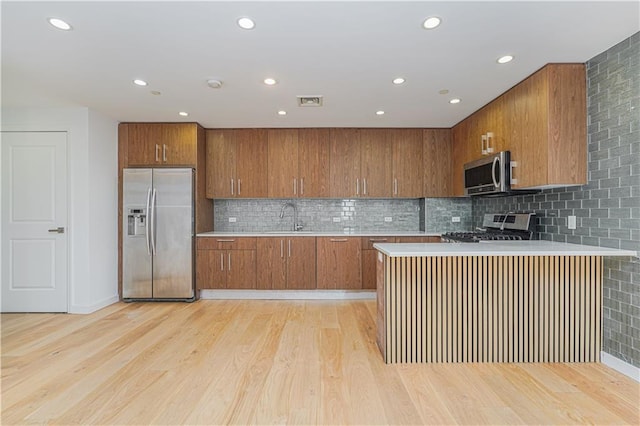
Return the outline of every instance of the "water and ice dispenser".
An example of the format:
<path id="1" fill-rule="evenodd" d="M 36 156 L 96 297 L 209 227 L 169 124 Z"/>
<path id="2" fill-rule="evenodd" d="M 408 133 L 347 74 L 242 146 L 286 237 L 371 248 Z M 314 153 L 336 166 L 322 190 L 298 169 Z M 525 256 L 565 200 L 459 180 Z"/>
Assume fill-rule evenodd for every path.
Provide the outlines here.
<path id="1" fill-rule="evenodd" d="M 132 208 L 128 210 L 128 225 L 127 236 L 142 236 L 146 235 L 146 219 L 147 221 L 146 209 L 142 208 Z"/>

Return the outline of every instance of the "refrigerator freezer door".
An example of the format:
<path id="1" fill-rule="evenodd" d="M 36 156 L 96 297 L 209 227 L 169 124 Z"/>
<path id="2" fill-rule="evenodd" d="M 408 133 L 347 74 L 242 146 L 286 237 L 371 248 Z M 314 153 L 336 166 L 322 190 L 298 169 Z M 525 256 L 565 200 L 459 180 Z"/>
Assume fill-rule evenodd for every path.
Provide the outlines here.
<path id="1" fill-rule="evenodd" d="M 167 298 L 192 298 L 194 294 L 193 260 L 194 226 L 193 169 L 154 169 L 153 180 L 155 192 L 155 202 L 152 208 L 155 227 L 152 241 L 155 246 L 155 254 L 153 262 L 153 297 L 158 299 Z"/>
<path id="2" fill-rule="evenodd" d="M 152 258 L 149 252 L 147 228 L 149 194 L 152 187 L 152 169 L 124 169 L 123 174 L 123 215 L 122 293 L 124 299 L 137 298 L 152 298 Z M 129 226 L 132 219 L 135 226 Z"/>

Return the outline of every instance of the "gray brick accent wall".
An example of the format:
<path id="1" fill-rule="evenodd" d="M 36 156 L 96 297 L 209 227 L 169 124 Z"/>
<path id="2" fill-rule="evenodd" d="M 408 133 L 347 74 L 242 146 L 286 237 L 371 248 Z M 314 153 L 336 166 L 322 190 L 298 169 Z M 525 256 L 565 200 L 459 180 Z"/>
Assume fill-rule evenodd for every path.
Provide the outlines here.
<path id="1" fill-rule="evenodd" d="M 538 221 L 537 230 L 541 239 L 606 247 L 640 250 L 640 32 L 635 34 L 587 62 L 588 129 L 588 184 L 583 186 L 545 190 L 541 194 L 493 199 L 476 199 L 473 203 L 474 224 L 478 227 L 485 212 L 536 212 Z M 604 306 L 603 351 L 640 368 L 640 260 L 636 258 L 605 258 L 603 302 Z M 568 230 L 567 217 L 571 215 L 577 216 L 577 230 Z"/>

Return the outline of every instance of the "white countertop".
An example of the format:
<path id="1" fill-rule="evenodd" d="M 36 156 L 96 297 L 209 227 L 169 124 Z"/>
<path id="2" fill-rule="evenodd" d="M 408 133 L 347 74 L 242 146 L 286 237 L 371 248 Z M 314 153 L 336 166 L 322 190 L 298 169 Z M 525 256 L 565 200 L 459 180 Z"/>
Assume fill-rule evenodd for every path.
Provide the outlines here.
<path id="1" fill-rule="evenodd" d="M 418 257 L 422 256 L 431 257 L 456 256 L 613 256 L 634 257 L 638 256 L 637 251 L 615 249 L 592 246 L 536 240 L 537 241 L 491 241 L 475 243 L 450 243 L 430 244 L 426 243 L 416 244 L 384 243 L 374 244 L 374 248 L 391 257 Z"/>
<path id="2" fill-rule="evenodd" d="M 299 237 L 345 237 L 380 236 L 409 237 L 413 236 L 420 237 L 433 236 L 440 237 L 442 233 L 428 233 L 417 231 L 408 231 L 386 232 L 381 233 L 375 232 L 350 232 L 348 233 L 335 231 L 331 232 L 309 231 L 300 231 L 296 232 L 290 231 L 249 232 L 218 232 L 215 231 L 211 232 L 200 233 L 195 236 L 200 237 L 223 237 L 227 238 L 232 237 L 290 237 L 294 236 Z"/>

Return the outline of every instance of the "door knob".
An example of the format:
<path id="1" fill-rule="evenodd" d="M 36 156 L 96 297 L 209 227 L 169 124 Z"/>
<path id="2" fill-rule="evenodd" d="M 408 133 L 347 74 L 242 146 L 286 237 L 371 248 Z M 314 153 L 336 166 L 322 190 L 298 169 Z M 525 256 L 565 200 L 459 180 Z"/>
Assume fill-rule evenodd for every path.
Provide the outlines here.
<path id="1" fill-rule="evenodd" d="M 65 228 L 63 227 L 57 227 L 59 228 L 49 229 L 48 232 L 53 233 L 57 233 L 61 234 L 65 232 Z"/>

